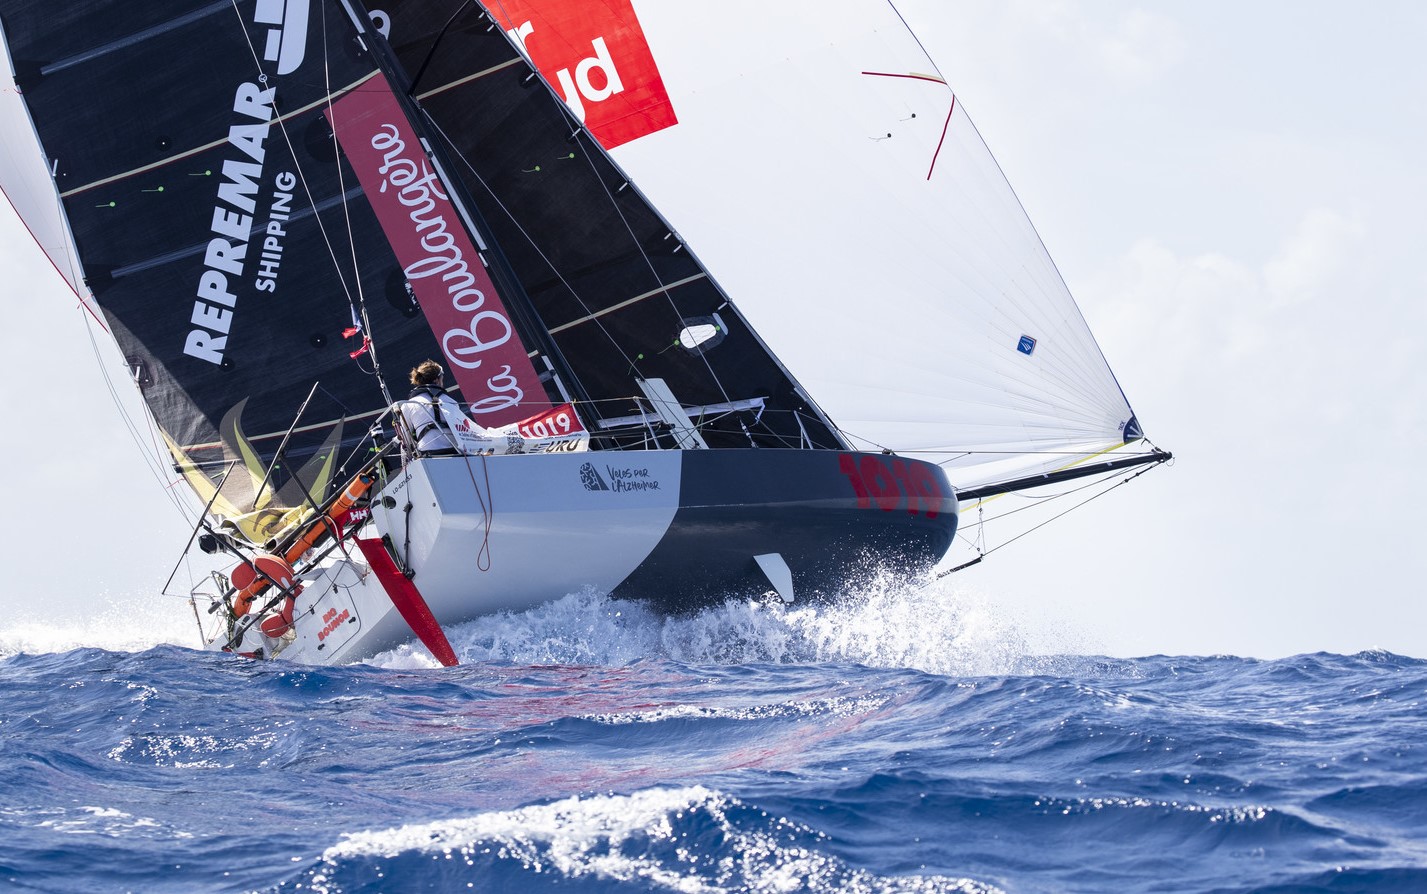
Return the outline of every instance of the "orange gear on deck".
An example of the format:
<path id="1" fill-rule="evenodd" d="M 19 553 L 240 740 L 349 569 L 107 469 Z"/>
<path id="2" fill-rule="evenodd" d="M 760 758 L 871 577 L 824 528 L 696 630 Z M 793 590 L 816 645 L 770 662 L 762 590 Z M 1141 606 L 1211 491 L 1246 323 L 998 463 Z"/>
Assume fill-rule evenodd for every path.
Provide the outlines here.
<path id="1" fill-rule="evenodd" d="M 282 557 L 266 553 L 258 553 L 250 560 L 239 565 L 230 573 L 230 581 L 237 591 L 233 608 L 234 616 L 243 616 L 249 612 L 253 602 L 260 593 L 274 583 L 283 588 L 291 589 L 296 582 L 296 575 L 290 563 Z"/>

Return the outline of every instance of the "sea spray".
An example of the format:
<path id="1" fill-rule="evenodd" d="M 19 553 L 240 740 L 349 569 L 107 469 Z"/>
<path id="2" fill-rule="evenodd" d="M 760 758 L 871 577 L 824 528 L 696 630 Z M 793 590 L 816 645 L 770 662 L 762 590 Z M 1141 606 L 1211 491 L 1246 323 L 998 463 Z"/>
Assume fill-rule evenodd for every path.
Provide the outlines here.
<path id="1" fill-rule="evenodd" d="M 198 628 L 192 609 L 185 599 L 156 595 L 113 595 L 103 591 L 94 598 L 92 607 L 51 609 L 43 612 L 37 607 L 0 619 L 0 658 L 20 653 L 38 654 L 55 653 L 82 648 L 100 648 L 118 651 L 138 651 L 165 643 L 197 649 L 200 643 Z"/>
<path id="2" fill-rule="evenodd" d="M 947 582 L 910 581 L 885 572 L 838 599 L 789 607 L 774 599 L 733 599 L 694 614 L 663 616 L 642 605 L 584 592 L 524 612 L 497 614 L 452 627 L 447 633 L 462 662 L 509 662 L 514 664 L 619 665 L 642 658 L 659 657 L 690 664 L 809 663 L 854 663 L 873 667 L 911 668 L 931 673 L 975 675 L 1024 671 L 1035 663 L 1021 627 L 984 597 Z M 372 659 L 375 665 L 392 668 L 436 667 L 436 663 L 420 645 L 408 644 Z"/>

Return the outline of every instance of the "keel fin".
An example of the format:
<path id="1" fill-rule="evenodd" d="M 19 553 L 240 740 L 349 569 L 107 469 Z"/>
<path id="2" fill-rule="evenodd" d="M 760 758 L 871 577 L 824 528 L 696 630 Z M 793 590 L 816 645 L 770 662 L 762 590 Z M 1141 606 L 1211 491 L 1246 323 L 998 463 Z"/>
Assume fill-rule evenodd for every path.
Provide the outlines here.
<path id="1" fill-rule="evenodd" d="M 754 558 L 767 579 L 773 586 L 785 604 L 792 604 L 795 599 L 791 572 L 786 562 L 779 553 L 771 553 L 754 556 Z"/>

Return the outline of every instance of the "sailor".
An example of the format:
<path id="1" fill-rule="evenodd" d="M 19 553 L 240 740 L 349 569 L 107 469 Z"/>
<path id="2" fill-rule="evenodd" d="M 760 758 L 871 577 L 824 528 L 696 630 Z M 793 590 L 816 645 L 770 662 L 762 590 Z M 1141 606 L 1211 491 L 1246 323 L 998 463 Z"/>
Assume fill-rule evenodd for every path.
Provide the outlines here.
<path id="1" fill-rule="evenodd" d="M 458 404 L 444 389 L 444 369 L 440 364 L 428 359 L 411 370 L 409 378 L 414 387 L 408 398 L 397 403 L 410 442 L 415 444 L 421 454 L 460 452 L 452 426 L 465 422 L 471 425 Z"/>

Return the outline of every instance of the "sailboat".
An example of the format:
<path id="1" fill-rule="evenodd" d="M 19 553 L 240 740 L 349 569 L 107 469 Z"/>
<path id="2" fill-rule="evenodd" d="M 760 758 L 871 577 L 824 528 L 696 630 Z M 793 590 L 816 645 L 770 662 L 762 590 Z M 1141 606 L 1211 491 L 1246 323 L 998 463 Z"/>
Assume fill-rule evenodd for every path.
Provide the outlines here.
<path id="1" fill-rule="evenodd" d="M 353 662 L 416 638 L 446 665 L 457 660 L 444 631 L 452 624 L 592 590 L 680 612 L 752 595 L 792 604 L 837 596 L 874 568 L 931 574 L 951 551 L 963 513 L 1003 494 L 1139 472 L 1170 457 L 1149 443 L 1059 274 L 969 119 L 890 3 L 873 3 L 805 30 L 809 55 L 754 79 L 709 80 L 711 61 L 659 55 L 691 8 L 616 0 L 406 0 L 390 10 L 352 0 L 88 0 L 59 9 L 37 0 L 0 0 L 11 81 L 0 186 L 125 361 L 175 470 L 203 504 L 191 544 L 227 563 L 186 595 L 204 648 L 311 663 Z M 445 366 L 466 415 L 445 420 L 457 448 L 424 453 L 398 410 L 407 368 L 429 357 Z M 815 161 L 748 190 L 726 177 L 753 141 L 732 122 L 760 135 L 799 132 Z M 829 387 L 836 410 L 822 406 L 750 322 L 782 311 L 777 328 L 807 366 L 854 378 Z M 688 216 L 711 243 L 732 229 L 746 240 L 707 265 L 656 205 Z M 892 392 L 914 382 L 921 394 L 908 423 L 880 417 Z"/>

